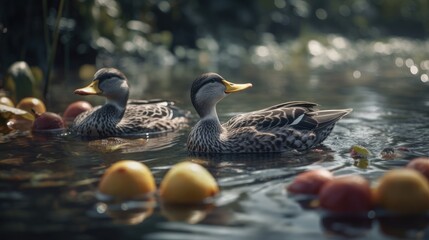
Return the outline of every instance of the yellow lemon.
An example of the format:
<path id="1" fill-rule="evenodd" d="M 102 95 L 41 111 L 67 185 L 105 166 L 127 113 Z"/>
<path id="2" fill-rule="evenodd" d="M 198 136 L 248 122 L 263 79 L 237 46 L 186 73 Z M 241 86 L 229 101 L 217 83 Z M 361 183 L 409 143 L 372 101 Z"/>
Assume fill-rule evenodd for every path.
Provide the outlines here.
<path id="1" fill-rule="evenodd" d="M 161 183 L 160 188 L 160 197 L 165 203 L 172 204 L 190 204 L 203 203 L 206 198 L 215 196 L 219 191 L 218 185 L 212 175 L 203 167 L 197 164 L 190 162 L 183 162 L 175 165 L 168 171 Z"/>
<path id="2" fill-rule="evenodd" d="M 151 172 L 147 166 L 139 162 L 131 160 L 123 160 L 114 164 L 106 170 L 100 181 L 99 186 L 99 191 L 104 194 L 111 196 L 118 199 L 130 199 L 140 197 L 146 194 L 154 192 L 156 189 L 155 181 L 153 176 Z"/>

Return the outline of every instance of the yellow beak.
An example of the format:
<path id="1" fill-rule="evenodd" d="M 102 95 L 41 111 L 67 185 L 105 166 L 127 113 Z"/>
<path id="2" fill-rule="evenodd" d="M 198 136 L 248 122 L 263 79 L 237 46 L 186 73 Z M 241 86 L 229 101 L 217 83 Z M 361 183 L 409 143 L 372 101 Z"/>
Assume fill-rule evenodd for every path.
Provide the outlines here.
<path id="1" fill-rule="evenodd" d="M 74 92 L 75 94 L 84 95 L 98 95 L 102 93 L 98 86 L 99 82 L 99 80 L 94 80 L 92 83 L 87 86 L 83 88 L 76 89 Z"/>
<path id="2" fill-rule="evenodd" d="M 222 81 L 226 88 L 225 93 L 229 93 L 238 92 L 246 89 L 252 87 L 252 85 L 251 83 L 239 84 L 235 84 L 227 81 L 223 79 Z"/>

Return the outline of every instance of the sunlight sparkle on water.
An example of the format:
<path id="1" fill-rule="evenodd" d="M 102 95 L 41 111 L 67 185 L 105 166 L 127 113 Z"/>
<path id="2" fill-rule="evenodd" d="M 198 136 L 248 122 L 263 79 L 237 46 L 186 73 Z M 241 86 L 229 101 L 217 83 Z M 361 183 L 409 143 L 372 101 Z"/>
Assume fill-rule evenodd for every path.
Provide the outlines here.
<path id="1" fill-rule="evenodd" d="M 356 69 L 353 73 L 353 76 L 355 79 L 359 79 L 361 76 L 361 72 L 357 70 Z"/>
<path id="2" fill-rule="evenodd" d="M 414 66 L 414 62 L 413 59 L 409 58 L 408 57 L 405 61 L 405 64 L 408 68 L 412 68 L 410 67 Z"/>
<path id="3" fill-rule="evenodd" d="M 402 67 L 404 64 L 404 60 L 402 58 L 398 57 L 395 59 L 395 65 L 398 67 Z"/>
<path id="4" fill-rule="evenodd" d="M 375 52 L 388 55 L 391 54 L 391 51 L 388 45 L 389 44 L 386 44 L 381 42 L 377 42 L 374 44 L 374 48 Z"/>
<path id="5" fill-rule="evenodd" d="M 427 82 L 429 81 L 429 76 L 426 74 L 422 74 L 420 78 L 422 82 L 426 83 Z"/>
<path id="6" fill-rule="evenodd" d="M 101 214 L 106 212 L 107 208 L 107 205 L 103 203 L 98 203 L 96 206 L 96 211 Z"/>
<path id="7" fill-rule="evenodd" d="M 269 51 L 268 47 L 264 46 L 258 46 L 256 49 L 256 54 L 261 57 L 267 57 L 269 55 Z"/>
<path id="8" fill-rule="evenodd" d="M 429 60 L 423 60 L 425 61 L 421 61 L 420 66 L 421 69 L 425 70 L 429 70 Z"/>
<path id="9" fill-rule="evenodd" d="M 411 66 L 410 68 L 410 72 L 414 75 L 416 75 L 419 71 L 417 67 L 418 66 L 413 65 L 415 66 Z"/>
<path id="10" fill-rule="evenodd" d="M 319 42 L 315 40 L 310 40 L 307 45 L 309 51 L 311 55 L 317 56 L 323 54 L 325 51 L 325 47 Z"/>
<path id="11" fill-rule="evenodd" d="M 327 19 L 328 14 L 327 14 L 326 10 L 322 9 L 317 9 L 315 13 L 317 18 L 321 20 L 323 20 Z"/>
<path id="12" fill-rule="evenodd" d="M 332 44 L 335 48 L 342 49 L 346 48 L 349 44 L 349 42 L 343 37 L 337 36 L 332 39 Z"/>

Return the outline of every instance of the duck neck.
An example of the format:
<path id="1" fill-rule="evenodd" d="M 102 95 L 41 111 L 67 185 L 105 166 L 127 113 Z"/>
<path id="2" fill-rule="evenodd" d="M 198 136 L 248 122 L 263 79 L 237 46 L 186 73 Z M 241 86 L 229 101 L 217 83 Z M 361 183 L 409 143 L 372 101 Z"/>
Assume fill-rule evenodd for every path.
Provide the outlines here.
<path id="1" fill-rule="evenodd" d="M 120 98 L 108 98 L 106 101 L 105 107 L 108 107 L 110 110 L 111 114 L 122 117 L 124 114 L 126 109 L 128 97 L 128 94 L 126 97 Z"/>
<path id="2" fill-rule="evenodd" d="M 219 119 L 217 113 L 216 109 L 216 105 L 212 106 L 214 107 L 208 108 L 207 107 L 208 110 L 206 112 L 200 113 L 200 122 L 204 124 L 202 125 L 208 125 L 210 126 L 210 130 L 217 134 L 220 134 L 222 131 L 222 127 Z"/>

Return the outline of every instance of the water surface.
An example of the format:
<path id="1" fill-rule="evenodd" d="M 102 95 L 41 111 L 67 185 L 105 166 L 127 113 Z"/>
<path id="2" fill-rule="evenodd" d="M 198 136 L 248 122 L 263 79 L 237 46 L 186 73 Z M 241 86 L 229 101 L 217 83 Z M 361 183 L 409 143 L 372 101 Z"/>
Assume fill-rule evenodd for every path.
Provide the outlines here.
<path id="1" fill-rule="evenodd" d="M 254 87 L 244 92 L 232 94 L 217 105 L 222 122 L 239 113 L 255 110 L 285 101 L 302 100 L 320 103 L 321 109 L 354 108 L 353 112 L 338 123 L 331 135 L 317 150 L 304 154 L 281 153 L 283 154 L 191 156 L 187 153 L 185 144 L 190 127 L 154 138 L 133 140 L 123 147 L 113 148 L 116 142 L 107 140 L 95 142 L 77 139 L 67 136 L 17 136 L 0 143 L 0 217 L 4 220 L 0 226 L 0 235 L 7 237 L 54 237 L 64 239 L 91 239 L 95 238 L 138 239 L 309 239 L 353 237 L 359 239 L 390 239 L 394 237 L 417 239 L 429 239 L 428 218 L 406 219 L 380 218 L 371 213 L 361 219 L 337 218 L 319 210 L 307 208 L 285 192 L 285 187 L 295 175 L 305 170 L 322 167 L 332 170 L 335 175 L 361 174 L 373 183 L 388 169 L 404 166 L 412 157 L 429 155 L 429 86 L 423 74 L 428 74 L 423 57 L 407 57 L 408 51 L 396 52 L 394 42 L 384 47 L 391 52 L 375 52 L 374 43 L 353 43 L 349 53 L 340 47 L 330 46 L 341 55 L 342 62 L 335 62 L 329 51 L 311 53 L 314 43 L 308 45 L 310 53 L 308 60 L 290 60 L 283 70 L 269 64 L 244 65 L 237 69 L 219 66 L 208 69 L 222 74 L 227 80 L 239 83 L 252 82 Z M 184 160 L 197 162 L 208 168 L 220 185 L 221 194 L 212 207 L 196 207 L 192 209 L 169 209 L 164 206 L 135 202 L 111 206 L 105 205 L 96 198 L 97 183 L 106 168 L 120 159 L 138 160 L 149 166 L 159 184 L 166 171 L 173 165 Z M 191 125 L 198 120 L 189 101 L 189 88 L 192 81 L 202 70 L 182 64 L 166 69 L 155 70 L 148 67 L 129 75 L 133 98 L 166 98 L 176 100 L 178 106 L 193 111 Z M 68 103 L 82 98 L 72 94 L 74 88 L 87 84 L 83 82 L 73 81 L 56 87 L 47 106 L 52 111 L 61 113 Z M 368 162 L 358 162 L 350 157 L 349 148 L 357 143 L 373 152 Z M 387 147 L 407 150 L 393 160 L 383 160 L 379 153 Z M 347 55 L 360 50 L 366 53 L 348 60 Z M 103 103 L 101 98 L 84 98 L 95 104 Z M 419 66 L 419 73 L 415 75 L 412 66 Z M 407 59 L 414 59 L 413 65 L 407 66 Z M 275 63 L 283 60 L 271 58 Z"/>

